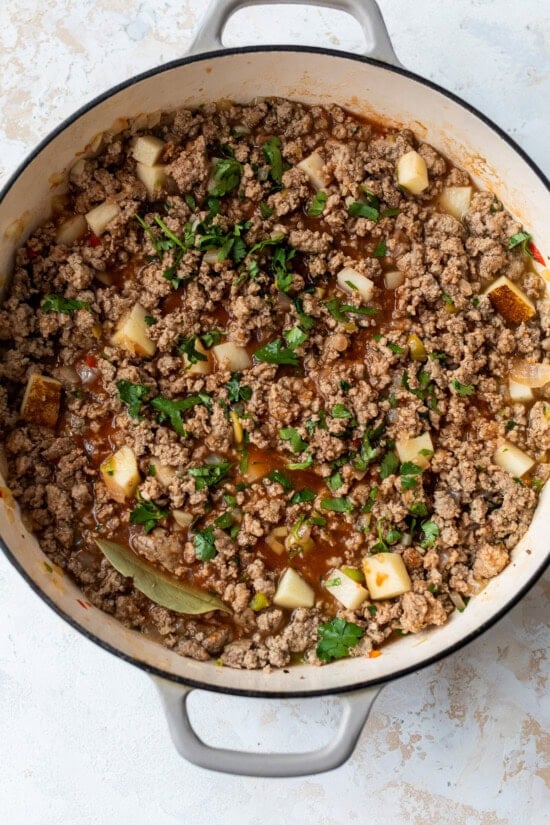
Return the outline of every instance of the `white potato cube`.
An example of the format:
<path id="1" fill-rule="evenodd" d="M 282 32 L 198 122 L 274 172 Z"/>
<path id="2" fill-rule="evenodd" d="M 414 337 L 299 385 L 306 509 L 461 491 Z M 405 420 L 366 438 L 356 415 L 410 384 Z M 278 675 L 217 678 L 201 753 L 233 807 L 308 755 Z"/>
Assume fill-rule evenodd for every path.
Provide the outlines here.
<path id="1" fill-rule="evenodd" d="M 156 343 L 149 338 L 148 331 L 148 326 L 146 322 L 146 312 L 140 304 L 135 304 L 131 311 L 120 320 L 116 330 L 112 337 L 112 343 L 126 350 L 133 355 L 138 355 L 153 356 L 156 350 Z"/>
<path id="2" fill-rule="evenodd" d="M 64 245 L 70 245 L 84 236 L 88 230 L 88 225 L 84 215 L 74 215 L 61 223 L 56 230 L 56 243 Z"/>
<path id="3" fill-rule="evenodd" d="M 493 461 L 502 469 L 508 471 L 514 478 L 520 478 L 531 469 L 535 464 L 535 460 L 509 441 L 505 440 L 498 446 L 493 457 Z"/>
<path id="4" fill-rule="evenodd" d="M 531 388 L 514 381 L 510 377 L 509 382 L 509 391 L 510 399 L 515 402 L 528 403 L 534 399 L 534 394 Z"/>
<path id="5" fill-rule="evenodd" d="M 429 433 L 424 433 L 417 437 L 411 438 L 397 439 L 396 444 L 396 451 L 401 462 L 412 462 L 424 469 L 428 467 L 434 451 L 434 447 Z"/>
<path id="6" fill-rule="evenodd" d="M 398 554 L 389 552 L 390 553 L 381 553 L 365 558 L 363 564 L 366 583 L 370 596 L 373 600 L 393 598 L 411 590 L 412 584 L 402 557 Z"/>
<path id="7" fill-rule="evenodd" d="M 404 283 L 405 279 L 405 273 L 401 271 L 397 270 L 393 270 L 384 273 L 384 279 L 386 288 L 391 289 L 395 289 Z"/>
<path id="8" fill-rule="evenodd" d="M 340 569 L 335 569 L 330 572 L 324 585 L 328 592 L 338 600 L 342 605 L 348 609 L 356 609 L 364 602 L 368 595 L 367 590 L 359 583 L 353 580 Z"/>
<path id="9" fill-rule="evenodd" d="M 195 351 L 204 356 L 205 360 L 198 360 L 192 363 L 189 360 L 186 354 L 183 354 L 183 359 L 185 372 L 196 375 L 205 375 L 211 372 L 210 356 L 198 337 L 193 341 L 193 347 Z"/>
<path id="10" fill-rule="evenodd" d="M 442 210 L 456 218 L 460 222 L 469 208 L 472 196 L 472 186 L 451 186 L 443 189 L 439 199 L 439 205 Z"/>
<path id="11" fill-rule="evenodd" d="M 297 164 L 297 168 L 298 168 L 304 171 L 313 187 L 318 191 L 323 189 L 326 185 L 325 181 L 321 173 L 324 165 L 324 161 L 320 154 L 316 150 Z"/>
<path id="12" fill-rule="evenodd" d="M 401 157 L 397 164 L 397 174 L 398 184 L 406 189 L 413 194 L 417 195 L 429 187 L 429 181 L 426 163 L 424 159 L 418 152 L 411 150 Z"/>
<path id="13" fill-rule="evenodd" d="M 101 236 L 106 229 L 109 223 L 117 217 L 120 213 L 120 208 L 116 203 L 105 201 L 103 203 L 95 207 L 86 214 L 85 218 L 91 230 L 97 237 Z"/>
<path id="14" fill-rule="evenodd" d="M 179 528 L 186 528 L 190 526 L 193 521 L 195 517 L 192 513 L 185 511 L 176 509 L 172 511 L 172 515 L 176 523 Z"/>
<path id="15" fill-rule="evenodd" d="M 33 373 L 28 380 L 21 406 L 21 415 L 29 423 L 52 428 L 56 426 L 60 408 L 62 386 L 59 381 L 41 374 Z"/>
<path id="16" fill-rule="evenodd" d="M 536 309 L 533 303 L 523 291 L 505 276 L 501 276 L 490 285 L 485 291 L 494 307 L 506 320 L 512 323 L 519 324 L 529 319 L 536 314 Z"/>
<path id="17" fill-rule="evenodd" d="M 168 487 L 172 481 L 176 476 L 176 470 L 171 466 L 163 464 L 156 458 L 151 458 L 150 462 L 150 466 L 154 468 L 152 475 L 164 486 Z"/>
<path id="18" fill-rule="evenodd" d="M 139 472 L 136 457 L 132 449 L 127 446 L 123 446 L 101 464 L 100 469 L 102 478 L 113 499 L 121 504 L 127 499 L 133 497 L 140 480 Z"/>
<path id="19" fill-rule="evenodd" d="M 313 607 L 315 599 L 314 591 L 306 581 L 292 568 L 287 568 L 280 579 L 275 595 L 273 599 L 273 603 L 279 606 L 291 609 L 301 607 Z"/>
<path id="20" fill-rule="evenodd" d="M 250 356 L 245 348 L 230 342 L 216 345 L 212 349 L 215 357 L 219 365 L 222 369 L 228 369 L 232 372 L 240 372 L 250 367 L 252 363 Z"/>
<path id="21" fill-rule="evenodd" d="M 132 152 L 133 157 L 139 163 L 151 167 L 155 166 L 158 162 L 161 156 L 165 146 L 164 141 L 151 135 L 144 135 L 136 138 L 133 145 Z"/>
<path id="22" fill-rule="evenodd" d="M 162 191 L 165 186 L 167 178 L 166 166 L 162 165 L 158 165 L 148 166 L 141 163 L 137 163 L 136 168 L 136 173 L 138 178 L 144 185 L 150 198 L 154 197 Z"/>
<path id="23" fill-rule="evenodd" d="M 374 283 L 367 277 L 361 274 L 351 267 L 346 267 L 337 274 L 337 282 L 340 288 L 351 295 L 359 295 L 367 304 L 372 298 L 374 290 Z"/>

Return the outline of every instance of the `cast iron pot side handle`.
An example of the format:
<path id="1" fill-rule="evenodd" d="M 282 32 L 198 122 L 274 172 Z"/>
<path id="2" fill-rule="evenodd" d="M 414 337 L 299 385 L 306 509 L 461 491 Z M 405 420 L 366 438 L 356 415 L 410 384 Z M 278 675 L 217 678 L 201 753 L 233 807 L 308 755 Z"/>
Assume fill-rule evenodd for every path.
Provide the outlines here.
<path id="1" fill-rule="evenodd" d="M 309 5 L 347 12 L 355 18 L 363 30 L 367 44 L 365 55 L 395 66 L 401 65 L 393 49 L 386 26 L 376 0 L 215 0 L 209 8 L 190 49 L 191 54 L 223 49 L 222 33 L 230 17 L 240 9 L 253 6 L 283 5 Z"/>
<path id="2" fill-rule="evenodd" d="M 260 777 L 296 777 L 325 772 L 337 768 L 350 757 L 380 689 L 376 687 L 339 696 L 343 704 L 343 711 L 339 727 L 331 743 L 316 751 L 301 753 L 260 753 L 236 751 L 211 747 L 203 742 L 192 727 L 187 708 L 187 700 L 192 689 L 153 676 L 162 699 L 172 739 L 180 755 L 195 765 L 222 773 Z"/>

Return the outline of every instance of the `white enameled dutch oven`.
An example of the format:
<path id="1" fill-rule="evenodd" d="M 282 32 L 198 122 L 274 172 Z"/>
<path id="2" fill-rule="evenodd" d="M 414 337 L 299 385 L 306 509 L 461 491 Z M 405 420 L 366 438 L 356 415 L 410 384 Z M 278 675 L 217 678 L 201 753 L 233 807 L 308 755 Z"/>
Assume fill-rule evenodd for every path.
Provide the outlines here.
<path id="1" fill-rule="evenodd" d="M 179 752 L 193 763 L 219 771 L 260 776 L 296 776 L 325 771 L 338 766 L 350 756 L 378 692 L 385 683 L 411 673 L 459 649 L 495 623 L 528 591 L 546 567 L 549 553 L 550 484 L 543 493 L 529 532 L 514 551 L 511 564 L 443 628 L 405 637 L 385 649 L 382 657 L 339 660 L 323 668 L 301 665 L 273 672 L 240 671 L 186 659 L 130 630 L 87 603 L 71 580 L 49 566 L 35 538 L 26 531 L 7 487 L 0 488 L 0 543 L 9 559 L 38 595 L 69 623 L 103 648 L 150 673 L 155 679 L 164 702 L 173 740 Z M 529 158 L 487 118 L 441 88 L 401 68 L 396 58 L 375 0 L 319 0 L 314 4 L 350 12 L 362 24 L 369 47 L 365 57 L 325 49 L 290 46 L 223 49 L 220 36 L 230 15 L 239 8 L 258 4 L 258 0 L 219 0 L 212 7 L 189 56 L 145 73 L 113 88 L 82 108 L 50 134 L 19 168 L 0 195 L 0 291 L 7 283 L 15 249 L 27 238 L 33 228 L 49 215 L 52 193 L 63 191 L 64 182 L 53 174 L 68 171 L 78 153 L 98 132 L 111 128 L 118 118 L 183 106 L 194 106 L 223 98 L 246 102 L 258 97 L 277 96 L 298 99 L 313 105 L 336 103 L 360 115 L 375 115 L 391 125 L 405 125 L 469 172 L 479 185 L 490 188 L 538 240 L 544 236 L 546 216 L 550 213 L 549 183 Z M 256 754 L 214 749 L 204 744 L 192 729 L 186 709 L 186 698 L 194 688 L 246 696 L 278 699 L 343 694 L 344 708 L 339 730 L 327 748 L 307 754 Z M 298 0 L 275 0 L 292 4 Z"/>

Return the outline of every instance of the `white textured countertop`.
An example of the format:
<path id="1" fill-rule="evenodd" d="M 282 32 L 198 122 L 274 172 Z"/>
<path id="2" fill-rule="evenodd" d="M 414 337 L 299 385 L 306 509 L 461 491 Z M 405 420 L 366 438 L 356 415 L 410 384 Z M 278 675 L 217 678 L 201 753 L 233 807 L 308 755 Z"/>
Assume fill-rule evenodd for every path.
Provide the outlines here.
<path id="1" fill-rule="evenodd" d="M 0 821 L 8 825 L 173 825 L 311 823 L 334 825 L 383 821 L 389 825 L 541 825 L 548 820 L 550 805 L 548 666 L 547 600 L 550 582 L 548 576 L 492 630 L 470 646 L 437 665 L 383 689 L 350 762 L 331 774 L 295 780 L 263 780 L 215 775 L 189 765 L 177 755 L 171 743 L 155 689 L 146 675 L 94 646 L 52 613 L 2 557 L 0 561 L 0 759 Z M 0 185 L 33 146 L 74 109 L 118 81 L 184 54 L 206 5 L 204 0 L 78 0 L 46 0 L 39 6 L 32 0 L 8 0 L 0 8 Z M 549 129 L 550 72 L 548 0 L 447 0 L 379 0 L 397 53 L 407 67 L 460 94 L 507 130 L 546 172 L 550 172 Z M 304 741 L 313 748 L 328 740 L 338 715 L 337 699 L 279 702 L 224 697 L 203 693 L 192 700 L 197 727 L 212 743 L 262 749 L 297 750 Z M 334 12 L 279 8 L 243 11 L 227 28 L 226 45 L 293 41 L 356 49 L 362 44 L 359 30 L 348 18 Z"/>

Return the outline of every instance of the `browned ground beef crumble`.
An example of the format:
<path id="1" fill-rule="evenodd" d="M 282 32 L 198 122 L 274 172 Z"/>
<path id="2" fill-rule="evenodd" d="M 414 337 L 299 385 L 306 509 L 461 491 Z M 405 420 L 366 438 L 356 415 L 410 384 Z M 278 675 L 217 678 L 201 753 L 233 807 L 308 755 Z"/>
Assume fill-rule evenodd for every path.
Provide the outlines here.
<path id="1" fill-rule="evenodd" d="M 104 136 L 100 153 L 75 166 L 62 212 L 38 229 L 18 252 L 11 290 L 0 311 L 0 436 L 5 446 L 11 488 L 48 558 L 72 575 L 93 604 L 183 655 L 242 668 L 281 667 L 299 660 L 318 664 L 319 625 L 339 617 L 361 629 L 348 655 L 367 655 L 390 637 L 445 623 L 450 613 L 507 565 L 510 551 L 527 529 L 548 470 L 550 423 L 545 405 L 549 385 L 536 391 L 533 404 L 513 403 L 505 390 L 512 358 L 546 361 L 550 347 L 550 313 L 542 301 L 534 318 L 518 325 L 506 323 L 482 291 L 496 278 L 504 274 L 537 303 L 544 289 L 521 245 L 509 250 L 509 239 L 522 229 L 490 192 L 475 192 L 462 222 L 441 211 L 437 202 L 443 187 L 472 185 L 468 176 L 408 131 L 383 130 L 336 107 L 311 107 L 284 100 L 266 100 L 245 106 L 227 103 L 163 115 L 150 132 L 165 141 L 162 158 L 169 175 L 165 190 L 148 197 L 130 150 L 136 128 Z M 172 575 L 218 595 L 231 611 L 190 616 L 156 605 L 110 565 L 93 539 L 112 539 Z M 388 600 L 368 598 L 355 610 L 345 609 L 324 585 L 334 568 L 351 567 L 361 579 L 362 559 L 383 549 L 401 556 L 411 581 L 409 591 Z M 233 375 L 207 353 L 207 374 L 190 371 L 182 353 L 230 341 L 254 353 L 277 339 L 297 365 L 264 363 L 253 356 L 249 367 Z M 53 377 L 62 384 L 62 406 L 55 428 L 32 423 L 19 413 L 26 383 L 33 372 Z M 141 481 L 129 501 L 116 502 L 102 479 L 100 464 L 124 444 L 137 456 Z M 105 200 L 117 202 L 120 212 L 99 238 L 89 233 L 68 246 L 56 243 L 56 228 L 71 214 L 84 214 Z M 118 322 L 137 302 L 146 311 L 148 336 L 157 345 L 154 357 L 132 354 L 111 340 Z M 285 609 L 272 602 L 282 572 L 292 566 L 315 591 L 315 606 Z M 396 185 L 396 161 L 413 148 L 426 160 L 430 186 L 417 196 Z M 423 472 L 402 466 L 395 453 L 395 442 L 429 432 L 435 449 Z M 536 459 L 535 469 L 519 480 L 493 463 L 494 450 L 504 437 Z M 309 216 L 316 191 L 297 164 L 317 148 L 323 157 L 326 202 L 320 215 Z M 336 274 L 348 265 L 375 283 L 371 301 L 337 288 Z M 213 173 L 222 158 L 238 173 L 234 188 L 212 201 Z M 153 398 L 182 399 L 200 399 L 174 422 L 151 404 Z M 136 412 L 121 400 L 121 381 L 143 387 Z M 64 311 L 47 311 L 46 294 L 84 302 Z M 218 478 L 205 485 L 188 469 L 214 467 L 223 460 Z M 284 165 L 280 184 L 274 157 L 263 145 L 278 136 Z M 370 204 L 379 214 L 369 217 L 350 215 L 350 203 Z M 227 238 L 221 254 L 208 253 L 207 233 Z M 384 273 L 399 270 L 405 281 L 394 290 L 385 288 Z M 130 523 L 130 513 L 154 513 L 151 524 Z M 426 351 L 415 360 L 410 335 L 418 334 Z M 275 236 L 275 242 L 246 255 L 256 243 Z M 371 315 L 341 309 L 342 304 L 376 311 Z M 183 512 L 183 528 L 170 513 Z"/>

